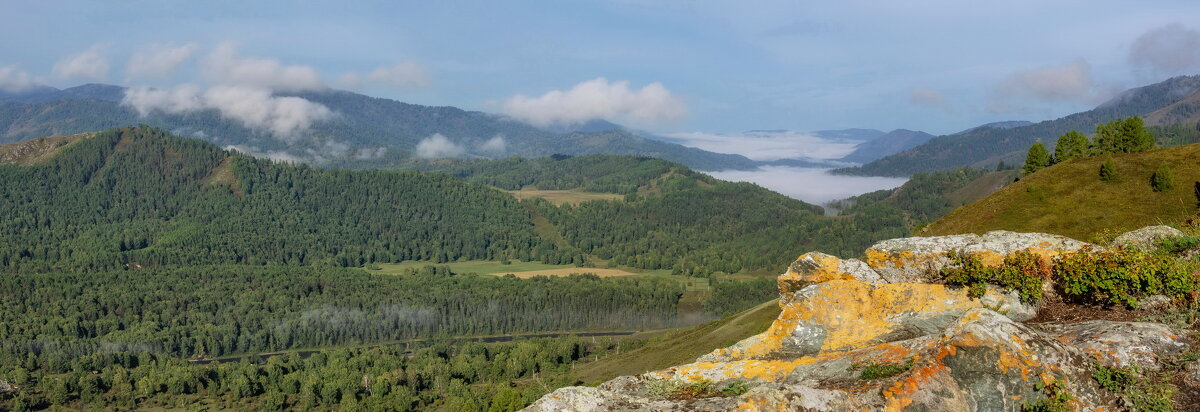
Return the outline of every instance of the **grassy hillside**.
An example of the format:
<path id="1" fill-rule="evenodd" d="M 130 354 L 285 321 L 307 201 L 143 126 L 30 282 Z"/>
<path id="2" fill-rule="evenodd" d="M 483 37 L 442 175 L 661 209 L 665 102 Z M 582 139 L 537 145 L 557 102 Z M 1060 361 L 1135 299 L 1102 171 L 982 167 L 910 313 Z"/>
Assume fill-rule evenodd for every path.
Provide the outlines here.
<path id="1" fill-rule="evenodd" d="M 960 208 L 931 224 L 918 234 L 925 236 L 961 233 L 980 233 L 992 230 L 1004 230 L 1054 233 L 1088 241 L 1098 235 L 1134 229 L 1148 225 L 1178 223 L 1197 214 L 1197 198 L 1193 185 L 1200 180 L 1200 144 L 1113 156 L 1119 176 L 1117 182 L 1104 182 L 1099 179 L 1098 171 L 1105 157 L 1076 159 L 1049 167 L 1008 186 L 985 198 Z M 1159 193 L 1153 192 L 1149 183 L 1151 176 L 1159 165 L 1164 163 L 1173 168 L 1174 189 Z"/>
<path id="2" fill-rule="evenodd" d="M 765 331 L 780 313 L 778 302 L 773 300 L 759 305 L 738 314 L 666 336 L 663 340 L 652 343 L 634 350 L 576 366 L 572 374 L 577 381 L 587 383 L 602 382 L 622 375 L 633 375 L 691 362 L 700 356 L 719 348 L 727 347 L 743 339 Z"/>

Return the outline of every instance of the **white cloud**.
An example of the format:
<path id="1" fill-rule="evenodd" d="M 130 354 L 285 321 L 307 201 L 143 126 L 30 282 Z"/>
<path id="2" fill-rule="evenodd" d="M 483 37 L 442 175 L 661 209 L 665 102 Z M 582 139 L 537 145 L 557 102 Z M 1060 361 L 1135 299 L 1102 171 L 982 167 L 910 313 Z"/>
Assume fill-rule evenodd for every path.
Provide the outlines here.
<path id="1" fill-rule="evenodd" d="M 420 141 L 416 147 L 416 155 L 421 158 L 436 158 L 455 157 L 463 154 L 465 151 L 463 147 L 451 141 L 441 134 L 435 133 L 435 134 Z"/>
<path id="2" fill-rule="evenodd" d="M 1000 98 L 1031 98 L 1037 100 L 1051 102 L 1072 101 L 1088 103 L 1092 103 L 1097 100 L 1096 87 L 1091 76 L 1090 67 L 1084 60 L 1076 60 L 1062 65 L 1048 66 L 1024 71 L 1013 74 L 998 84 L 995 91 Z"/>
<path id="3" fill-rule="evenodd" d="M 249 127 L 269 130 L 278 137 L 287 138 L 295 136 L 299 132 L 307 129 L 315 122 L 332 118 L 333 114 L 327 107 L 298 97 L 273 97 L 268 90 L 234 86 L 216 86 L 207 90 L 203 95 L 206 104 L 219 110 L 222 116 L 238 120 Z"/>
<path id="4" fill-rule="evenodd" d="M 180 66 L 189 59 L 198 48 L 196 44 L 189 43 L 184 45 L 155 44 L 133 55 L 127 64 L 126 73 L 129 78 L 166 78 L 174 75 Z"/>
<path id="5" fill-rule="evenodd" d="M 0 67 L 0 91 L 15 93 L 26 91 L 37 87 L 37 84 L 32 77 L 27 73 L 17 70 L 14 65 Z"/>
<path id="6" fill-rule="evenodd" d="M 176 114 L 203 109 L 207 106 L 202 97 L 200 87 L 193 84 L 183 84 L 167 89 L 159 89 L 143 86 L 131 87 L 126 89 L 122 104 L 133 108 L 143 117 L 156 110 L 172 114 Z"/>
<path id="7" fill-rule="evenodd" d="M 325 106 L 297 97 L 285 97 L 273 96 L 269 90 L 242 86 L 216 86 L 202 91 L 197 85 L 185 84 L 167 89 L 157 89 L 145 87 L 129 88 L 121 103 L 133 108 L 144 116 L 156 110 L 174 114 L 205 109 L 216 109 L 222 117 L 236 120 L 248 127 L 268 131 L 287 142 L 294 139 L 299 133 L 308 129 L 313 123 L 333 118 L 333 112 Z"/>
<path id="8" fill-rule="evenodd" d="M 507 141 L 503 136 L 497 135 L 482 143 L 479 147 L 480 151 L 496 154 L 500 154 L 507 151 Z"/>
<path id="9" fill-rule="evenodd" d="M 777 132 L 750 132 L 734 134 L 717 134 L 697 132 L 668 134 L 666 135 L 682 144 L 714 152 L 739 154 L 755 160 L 771 161 L 770 160 L 804 158 L 820 160 L 838 159 L 853 152 L 858 142 L 845 142 L 824 139 L 804 132 L 786 131 Z"/>
<path id="10" fill-rule="evenodd" d="M 1200 68 L 1200 32 L 1194 29 L 1186 28 L 1178 23 L 1174 23 L 1151 30 L 1138 37 L 1131 46 L 1128 58 L 1133 65 L 1141 67 L 1148 67 L 1158 72 L 1171 75 L 1180 74 L 1192 74 Z"/>
<path id="11" fill-rule="evenodd" d="M 57 62 L 52 68 L 52 72 L 56 77 L 71 79 L 80 79 L 98 81 L 104 80 L 107 76 L 110 66 L 107 58 L 104 54 L 106 46 L 98 44 L 83 52 L 63 59 Z"/>
<path id="12" fill-rule="evenodd" d="M 232 43 L 222 43 L 205 58 L 204 66 L 206 75 L 216 84 L 240 86 L 267 89 L 274 91 L 299 91 L 324 89 L 325 85 L 316 71 L 312 67 L 300 65 L 284 65 L 273 59 L 240 56 Z"/>
<path id="13" fill-rule="evenodd" d="M 347 73 L 338 78 L 337 84 L 341 87 L 352 89 L 358 89 L 367 84 L 377 84 L 397 88 L 428 87 L 432 82 L 432 75 L 428 70 L 416 62 L 409 61 L 390 66 L 382 66 L 376 68 L 364 76 L 354 73 Z"/>
<path id="14" fill-rule="evenodd" d="M 687 114 L 686 104 L 680 99 L 671 94 L 661 83 L 651 83 L 638 90 L 631 90 L 627 81 L 611 82 L 602 77 L 580 83 L 565 91 L 550 91 L 539 97 L 530 97 L 520 94 L 510 98 L 503 105 L 504 114 L 541 126 L 577 123 L 596 119 L 617 120 L 623 119 L 641 123 L 656 123 L 680 119 Z"/>

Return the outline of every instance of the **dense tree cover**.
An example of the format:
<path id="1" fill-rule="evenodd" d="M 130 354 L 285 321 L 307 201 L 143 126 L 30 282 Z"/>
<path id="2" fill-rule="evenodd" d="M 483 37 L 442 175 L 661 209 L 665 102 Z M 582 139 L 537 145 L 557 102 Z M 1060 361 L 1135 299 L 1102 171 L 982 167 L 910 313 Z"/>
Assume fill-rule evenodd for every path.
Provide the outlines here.
<path id="1" fill-rule="evenodd" d="M 677 303 L 683 291 L 679 282 L 658 278 L 623 278 L 601 279 L 593 275 L 533 279 L 451 274 L 447 269 L 430 267 L 397 276 L 370 275 L 356 269 L 279 267 L 216 266 L 68 274 L 8 274 L 0 285 L 0 360 L 0 365 L 24 364 L 60 373 L 73 358 L 111 351 L 151 351 L 177 357 L 210 356 L 393 340 L 440 335 L 459 336 L 538 331 L 637 329 L 676 326 Z"/>
<path id="2" fill-rule="evenodd" d="M 540 183 L 559 188 L 581 183 L 584 188 L 630 192 L 624 201 L 589 202 L 560 208 L 539 200 L 522 204 L 503 192 L 448 176 L 415 172 L 323 170 L 256 159 L 220 150 L 199 141 L 171 137 L 162 131 L 141 127 L 109 131 L 67 146 L 46 163 L 31 167 L 0 165 L 0 242 L 0 269 L 8 271 L 76 271 L 169 265 L 262 264 L 357 266 L 373 262 L 521 259 L 556 263 L 586 263 L 588 255 L 617 264 L 650 269 L 677 269 L 679 273 L 702 274 L 782 267 L 794 257 L 811 249 L 856 256 L 871 242 L 905 233 L 903 218 L 865 208 L 853 217 L 824 218 L 822 209 L 751 184 L 721 182 L 674 164 L 651 159 L 602 156 L 532 160 L 511 159 L 471 166 L 475 179 L 510 162 L 520 169 L 548 168 L 550 173 L 524 178 L 517 172 L 493 184 Z M 547 218 L 566 241 L 566 246 L 536 232 L 531 211 Z"/>
<path id="3" fill-rule="evenodd" d="M 546 190 L 580 189 L 590 192 L 633 194 L 652 187 L 683 188 L 694 186 L 699 182 L 712 185 L 716 180 L 704 174 L 695 172 L 679 164 L 647 157 L 607 155 L 576 156 L 559 155 L 530 159 L 515 157 L 497 160 L 465 160 L 430 162 L 414 167 L 419 170 L 443 172 L 468 181 L 497 187 L 507 190 L 518 190 L 526 187 Z"/>
<path id="4" fill-rule="evenodd" d="M 849 256 L 861 255 L 864 246 L 904 231 L 902 217 L 872 214 L 834 218 L 822 216 L 819 208 L 747 183 L 720 182 L 711 186 L 700 186 L 648 196 L 631 196 L 625 201 L 596 201 L 558 207 L 537 198 L 528 202 L 537 212 L 559 228 L 566 242 L 585 253 L 616 264 L 652 269 L 669 268 L 680 274 L 706 276 L 715 272 L 733 273 L 753 269 L 779 269 L 804 252 L 818 250 Z"/>
<path id="5" fill-rule="evenodd" d="M 1090 130 L 1103 123 L 1131 116 L 1140 116 L 1170 105 L 1187 95 L 1178 93 L 1182 90 L 1196 90 L 1200 85 L 1200 76 L 1180 76 L 1159 83 L 1130 90 L 1091 110 L 1026 126 L 1005 129 L 985 127 L 972 130 L 962 134 L 941 136 L 912 149 L 876 160 L 860 167 L 839 169 L 838 173 L 875 176 L 904 176 L 924 171 L 944 170 L 991 161 L 998 156 L 1022 153 L 1038 140 L 1048 142 L 1072 130 Z"/>
<path id="6" fill-rule="evenodd" d="M 707 311 L 723 316 L 727 316 L 743 311 L 763 302 L 778 298 L 779 294 L 775 277 L 758 277 L 748 280 L 720 279 L 713 279 L 711 283 L 712 290 L 710 298 L 704 302 L 704 306 Z"/>
<path id="7" fill-rule="evenodd" d="M 1027 175 L 1049 166 L 1052 162 L 1051 156 L 1044 145 L 1040 142 L 1030 146 L 1023 169 L 1023 173 Z"/>
<path id="8" fill-rule="evenodd" d="M 1188 124 L 1181 124 L 1177 123 L 1166 126 L 1151 126 L 1147 128 L 1153 135 L 1158 146 L 1165 147 L 1172 147 L 1196 143 L 1200 143 L 1200 123 Z"/>
<path id="9" fill-rule="evenodd" d="M 357 266 L 367 262 L 417 260 L 496 259 L 506 257 L 569 262 L 573 260 L 537 235 L 526 211 L 510 195 L 449 177 L 411 172 L 318 170 L 307 167 L 281 164 L 226 152 L 200 141 L 175 138 L 152 128 L 131 128 L 108 131 L 67 146 L 45 164 L 32 167 L 0 165 L 0 245 L 0 270 L 106 270 L 130 265 L 255 264 L 310 264 L 320 262 L 343 266 Z"/>
<path id="10" fill-rule="evenodd" d="M 574 362 L 618 347 L 610 341 L 593 344 L 576 337 L 534 339 L 492 344 L 440 342 L 407 354 L 402 347 L 389 347 L 327 350 L 304 357 L 295 352 L 258 361 L 197 365 L 151 352 L 116 352 L 78 358 L 59 371 L 36 368 L 20 363 L 0 365 L 0 379 L 19 388 L 14 391 L 0 394 L 0 410 L 18 411 L 62 407 L 74 409 L 192 408 L 246 410 L 313 409 L 324 410 L 399 411 L 422 410 L 487 411 L 517 411 L 552 388 L 569 385 L 568 373 Z"/>
<path id="11" fill-rule="evenodd" d="M 961 201 L 952 199 L 947 195 L 960 189 L 988 173 L 985 169 L 961 168 L 956 170 L 915 174 L 901 187 L 891 190 L 882 190 L 853 197 L 835 205 L 840 207 L 842 215 L 869 215 L 886 216 L 893 215 L 902 217 L 904 232 L 893 237 L 903 237 L 914 227 L 936 220 L 961 205 Z"/>

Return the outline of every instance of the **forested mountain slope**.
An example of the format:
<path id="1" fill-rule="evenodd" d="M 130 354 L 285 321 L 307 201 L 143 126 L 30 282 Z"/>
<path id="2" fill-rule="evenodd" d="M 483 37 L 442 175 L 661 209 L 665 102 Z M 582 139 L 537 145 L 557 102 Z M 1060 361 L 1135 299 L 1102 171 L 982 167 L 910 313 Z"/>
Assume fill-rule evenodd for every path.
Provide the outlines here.
<path id="1" fill-rule="evenodd" d="M 415 172 L 326 170 L 273 162 L 225 151 L 198 140 L 176 138 L 158 129 L 139 127 L 112 130 L 89 137 L 47 139 L 2 147 L 0 153 L 27 153 L 11 156 L 14 164 L 0 165 L 0 217 L 7 223 L 0 230 L 0 267 L 7 271 L 100 270 L 136 266 L 215 264 L 276 264 L 358 266 L 371 262 L 522 259 L 558 263 L 619 264 L 648 269 L 675 269 L 695 274 L 772 268 L 791 260 L 798 250 L 816 249 L 844 254 L 880 239 L 906 233 L 903 218 L 869 211 L 852 216 L 824 217 L 819 208 L 751 184 L 723 182 L 662 160 L 607 156 L 464 163 L 463 177 L 508 188 L 533 184 L 557 188 L 581 188 L 629 195 L 624 200 L 591 202 L 559 207 L 539 199 L 520 202 L 505 192 L 445 175 Z M 503 169 L 521 171 L 504 177 L 487 171 Z M 545 218 L 539 234 L 533 222 Z"/>
<path id="2" fill-rule="evenodd" d="M 1094 109 L 1060 118 L 1025 126 L 1010 128 L 983 127 L 960 134 L 941 136 L 914 148 L 871 162 L 860 167 L 839 169 L 839 173 L 879 176 L 906 176 L 918 172 L 950 169 L 963 166 L 990 167 L 1002 160 L 1011 163 L 1022 155 L 1035 142 L 1053 143 L 1060 135 L 1072 130 L 1088 133 L 1098 124 L 1125 117 L 1145 115 L 1173 105 L 1200 91 L 1200 76 L 1180 76 L 1155 84 L 1129 90 Z M 1169 120 L 1179 118 L 1164 115 L 1155 117 Z M 1161 126 L 1169 125 L 1152 123 Z"/>
<path id="3" fill-rule="evenodd" d="M 0 165 L 0 244 L 0 267 L 7 269 L 102 270 L 134 265 L 230 263 L 243 264 L 311 264 L 360 265 L 366 261 L 482 259 L 539 256 L 555 252 L 534 231 L 527 214 L 514 199 L 504 193 L 449 177 L 411 172 L 376 172 L 330 171 L 281 164 L 224 151 L 202 141 L 172 137 L 161 131 L 144 127 L 106 131 L 64 146 L 43 163 L 31 166 Z"/>

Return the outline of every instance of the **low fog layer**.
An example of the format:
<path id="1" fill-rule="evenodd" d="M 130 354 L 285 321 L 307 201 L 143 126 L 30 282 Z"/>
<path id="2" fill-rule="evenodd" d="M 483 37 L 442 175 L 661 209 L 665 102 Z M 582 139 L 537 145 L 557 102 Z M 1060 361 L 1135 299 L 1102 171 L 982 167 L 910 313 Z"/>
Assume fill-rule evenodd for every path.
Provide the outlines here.
<path id="1" fill-rule="evenodd" d="M 831 201 L 878 190 L 895 188 L 906 182 L 906 178 L 846 176 L 828 174 L 829 169 L 821 168 L 804 168 L 780 166 L 767 166 L 753 171 L 722 171 L 708 173 L 722 180 L 752 182 L 791 197 L 810 203 L 821 205 Z"/>
<path id="2" fill-rule="evenodd" d="M 768 161 L 783 159 L 796 159 L 801 158 L 819 160 L 838 159 L 853 152 L 858 142 L 825 139 L 806 132 L 786 131 L 755 131 L 735 134 L 717 134 L 696 132 L 690 133 L 678 133 L 665 135 L 681 144 L 719 153 L 729 153 L 738 154 L 754 160 Z"/>

